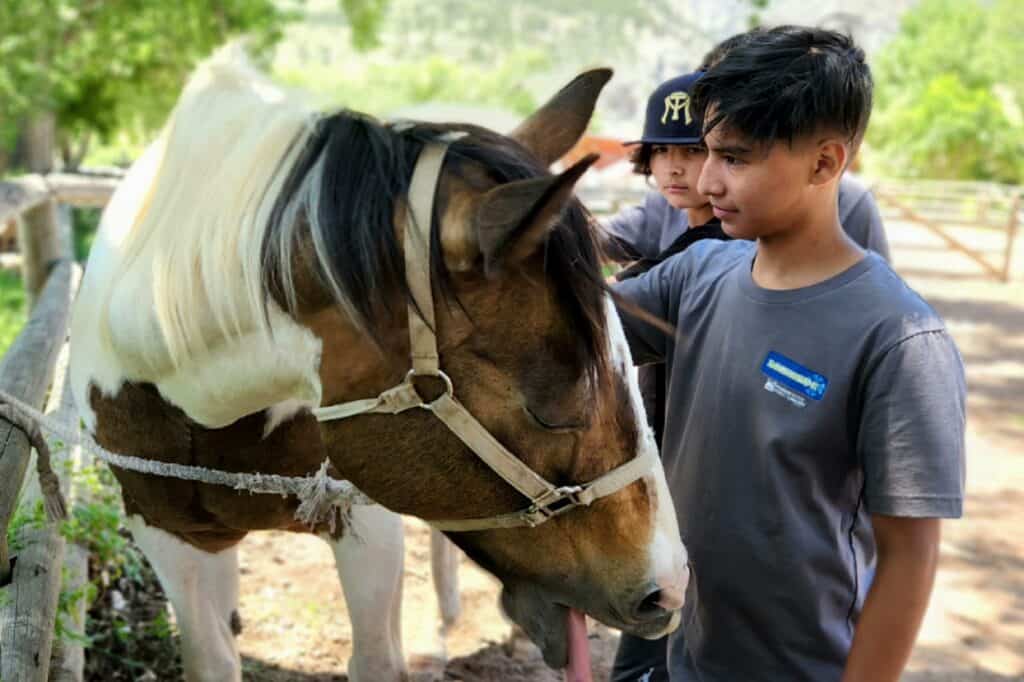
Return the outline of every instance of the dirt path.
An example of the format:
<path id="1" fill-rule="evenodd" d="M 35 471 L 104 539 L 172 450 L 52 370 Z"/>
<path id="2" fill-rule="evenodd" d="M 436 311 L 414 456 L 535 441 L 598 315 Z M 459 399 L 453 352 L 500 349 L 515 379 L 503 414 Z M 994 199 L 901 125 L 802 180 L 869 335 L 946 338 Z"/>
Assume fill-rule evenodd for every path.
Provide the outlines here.
<path id="1" fill-rule="evenodd" d="M 936 237 L 919 228 L 900 226 L 892 234 L 896 267 L 945 318 L 959 345 L 968 373 L 968 438 L 967 497 L 965 519 L 945 524 L 941 566 L 932 603 L 906 681 L 911 682 L 942 682 L 1024 680 L 1024 247 L 1015 249 L 1015 276 L 1010 284 L 997 283 L 978 274 L 980 269 L 965 257 L 947 251 Z"/>
<path id="2" fill-rule="evenodd" d="M 915 226 L 894 224 L 890 228 L 896 266 L 945 317 L 964 355 L 969 377 L 968 496 L 966 519 L 946 524 L 941 568 L 933 601 L 905 682 L 1000 682 L 1024 680 L 1024 248 L 1018 250 L 1015 282 L 1010 286 L 987 280 L 972 262 L 945 249 L 938 238 Z M 273 533 L 253 535 L 242 544 L 242 613 L 245 629 L 240 639 L 247 679 L 265 681 L 343 680 L 351 643 L 345 607 L 328 548 L 314 538 Z M 502 644 L 509 628 L 496 607 L 497 589 L 494 581 L 464 560 L 461 571 L 463 618 L 447 641 L 452 660 L 443 679 L 476 682 L 556 681 L 560 678 L 543 666 L 532 646 L 521 642 L 510 654 Z M 421 523 L 408 523 L 403 632 L 408 652 L 425 651 L 437 614 L 429 574 L 429 535 Z M 598 627 L 592 641 L 599 681 L 605 678 L 617 635 Z"/>

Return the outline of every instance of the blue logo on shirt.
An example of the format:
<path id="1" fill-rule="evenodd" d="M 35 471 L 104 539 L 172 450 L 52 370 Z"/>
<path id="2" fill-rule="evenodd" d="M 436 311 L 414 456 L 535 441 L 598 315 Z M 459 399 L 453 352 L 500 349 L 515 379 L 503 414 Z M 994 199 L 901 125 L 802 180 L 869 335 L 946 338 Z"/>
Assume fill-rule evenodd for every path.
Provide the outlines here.
<path id="1" fill-rule="evenodd" d="M 813 400 L 821 400 L 824 395 L 828 385 L 828 379 L 822 375 L 812 371 L 792 360 L 774 351 L 770 351 L 766 357 L 761 367 L 763 373 L 776 382 Z"/>

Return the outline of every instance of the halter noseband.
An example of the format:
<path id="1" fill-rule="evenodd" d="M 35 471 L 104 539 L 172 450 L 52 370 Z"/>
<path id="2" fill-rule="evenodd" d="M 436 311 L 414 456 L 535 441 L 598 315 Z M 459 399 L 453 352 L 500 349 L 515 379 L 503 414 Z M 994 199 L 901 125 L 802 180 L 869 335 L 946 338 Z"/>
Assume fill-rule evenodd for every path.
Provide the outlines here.
<path id="1" fill-rule="evenodd" d="M 401 383 L 372 399 L 359 400 L 318 408 L 313 411 L 320 423 L 368 413 L 397 414 L 416 407 L 428 410 L 439 419 L 496 474 L 532 502 L 529 506 L 518 511 L 484 518 L 449 520 L 426 520 L 431 526 L 444 531 L 473 531 L 498 528 L 533 527 L 580 506 L 588 506 L 595 500 L 612 494 L 639 479 L 659 463 L 655 454 L 642 454 L 587 483 L 556 487 L 532 470 L 510 452 L 487 431 L 454 396 L 452 380 L 440 368 L 435 333 L 435 317 L 430 275 L 430 231 L 433 202 L 447 146 L 439 141 L 426 144 L 416 163 L 409 191 L 409 202 L 404 229 L 404 253 L 407 279 L 413 302 L 408 305 L 408 314 L 412 368 Z M 432 377 L 444 382 L 444 393 L 426 402 L 412 383 L 416 377 Z"/>

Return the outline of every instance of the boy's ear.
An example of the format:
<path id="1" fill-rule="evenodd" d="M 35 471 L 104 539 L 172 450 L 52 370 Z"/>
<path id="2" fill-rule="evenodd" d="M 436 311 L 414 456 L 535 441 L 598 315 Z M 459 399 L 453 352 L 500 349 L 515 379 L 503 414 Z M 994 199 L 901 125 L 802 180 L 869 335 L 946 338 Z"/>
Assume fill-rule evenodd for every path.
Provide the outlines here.
<path id="1" fill-rule="evenodd" d="M 845 169 L 849 158 L 849 150 L 846 144 L 838 138 L 829 138 L 818 144 L 814 167 L 811 177 L 811 184 L 818 185 L 826 184 L 841 175 Z"/>

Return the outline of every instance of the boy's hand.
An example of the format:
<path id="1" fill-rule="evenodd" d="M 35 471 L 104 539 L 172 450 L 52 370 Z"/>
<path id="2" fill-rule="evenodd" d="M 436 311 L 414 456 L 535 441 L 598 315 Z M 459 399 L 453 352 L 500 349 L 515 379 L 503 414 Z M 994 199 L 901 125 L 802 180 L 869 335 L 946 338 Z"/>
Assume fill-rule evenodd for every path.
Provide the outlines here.
<path id="1" fill-rule="evenodd" d="M 842 682 L 898 682 L 912 649 L 930 598 L 939 554 L 940 520 L 927 518 L 906 518 L 874 515 L 872 521 L 878 552 L 877 570 L 858 623 Z"/>

